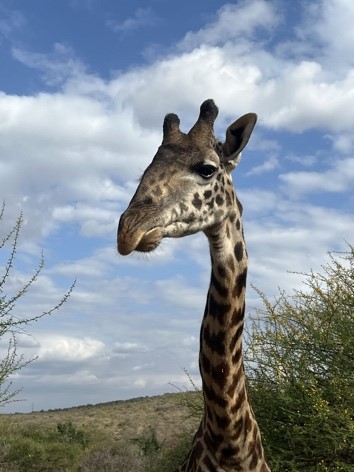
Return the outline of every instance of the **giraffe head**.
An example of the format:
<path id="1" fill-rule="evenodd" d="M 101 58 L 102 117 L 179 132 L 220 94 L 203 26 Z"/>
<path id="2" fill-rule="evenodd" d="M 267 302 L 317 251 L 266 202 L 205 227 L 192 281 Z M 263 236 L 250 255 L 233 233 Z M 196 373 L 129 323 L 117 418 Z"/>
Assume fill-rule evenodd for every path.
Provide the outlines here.
<path id="1" fill-rule="evenodd" d="M 212 100 L 207 100 L 201 105 L 199 119 L 187 134 L 180 131 L 179 127 L 180 121 L 176 114 L 168 114 L 165 118 L 163 126 L 163 141 L 151 163 L 144 172 L 138 187 L 127 209 L 121 216 L 118 229 L 118 251 L 125 256 L 133 251 L 148 252 L 154 250 L 164 237 L 180 237 L 209 229 L 219 224 L 232 213 L 242 211 L 237 206 L 231 176 L 231 172 L 239 162 L 241 154 L 249 139 L 258 117 L 253 113 L 245 114 L 228 127 L 224 144 L 218 141 L 214 137 L 213 125 L 218 113 L 218 109 Z"/>

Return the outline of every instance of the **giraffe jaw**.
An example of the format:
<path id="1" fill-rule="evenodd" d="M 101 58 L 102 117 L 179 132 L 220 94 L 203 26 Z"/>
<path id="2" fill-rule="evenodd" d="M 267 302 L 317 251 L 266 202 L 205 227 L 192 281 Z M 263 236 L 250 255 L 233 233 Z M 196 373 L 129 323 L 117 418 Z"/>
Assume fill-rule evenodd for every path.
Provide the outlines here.
<path id="1" fill-rule="evenodd" d="M 151 252 L 157 248 L 163 238 L 168 237 L 176 238 L 196 233 L 199 228 L 194 229 L 188 228 L 186 223 L 173 221 L 164 226 L 156 226 L 146 232 L 136 229 L 133 231 L 127 231 L 122 227 L 120 231 L 118 231 L 117 246 L 118 252 L 122 255 L 128 255 L 134 251 L 143 252 Z"/>
<path id="2" fill-rule="evenodd" d="M 160 244 L 161 240 L 163 237 L 162 228 L 158 227 L 155 227 L 148 231 L 143 234 L 136 247 L 135 248 L 136 251 L 143 252 L 150 252 L 154 250 Z"/>
<path id="3" fill-rule="evenodd" d="M 162 239 L 168 237 L 177 238 L 186 235 L 195 233 L 197 231 L 187 231 L 182 222 L 172 222 L 163 227 L 158 226 L 151 229 L 142 234 L 142 235 L 138 241 L 134 250 L 141 252 L 150 252 L 156 249 L 160 243 Z"/>

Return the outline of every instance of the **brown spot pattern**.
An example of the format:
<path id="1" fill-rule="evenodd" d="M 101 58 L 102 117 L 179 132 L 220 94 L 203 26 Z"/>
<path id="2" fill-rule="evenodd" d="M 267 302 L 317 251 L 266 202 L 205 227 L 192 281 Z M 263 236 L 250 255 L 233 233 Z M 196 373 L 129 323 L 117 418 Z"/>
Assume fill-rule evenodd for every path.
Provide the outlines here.
<path id="1" fill-rule="evenodd" d="M 222 282 L 218 280 L 214 273 L 214 271 L 212 271 L 211 279 L 211 283 L 221 297 L 226 298 L 228 294 L 228 288 L 222 284 Z"/>
<path id="2" fill-rule="evenodd" d="M 224 204 L 224 200 L 221 195 L 217 195 L 215 198 L 215 201 L 218 206 L 222 206 Z"/>
<path id="3" fill-rule="evenodd" d="M 195 193 L 192 202 L 193 206 L 198 210 L 200 210 L 202 206 L 202 202 L 203 203 L 198 193 Z"/>
<path id="4" fill-rule="evenodd" d="M 247 266 L 241 273 L 237 275 L 233 292 L 233 296 L 239 298 L 243 289 L 244 289 L 246 285 L 247 273 Z"/>
<path id="5" fill-rule="evenodd" d="M 243 252 L 244 254 L 243 247 L 243 243 L 240 241 L 236 243 L 234 249 L 234 253 L 237 260 L 239 263 L 243 258 Z"/>
<path id="6" fill-rule="evenodd" d="M 210 333 L 210 331 L 209 326 L 206 326 L 203 331 L 203 339 L 204 341 L 212 351 L 216 353 L 220 356 L 225 356 L 225 346 L 224 342 L 225 334 L 223 330 L 222 330 L 217 333 Z"/>

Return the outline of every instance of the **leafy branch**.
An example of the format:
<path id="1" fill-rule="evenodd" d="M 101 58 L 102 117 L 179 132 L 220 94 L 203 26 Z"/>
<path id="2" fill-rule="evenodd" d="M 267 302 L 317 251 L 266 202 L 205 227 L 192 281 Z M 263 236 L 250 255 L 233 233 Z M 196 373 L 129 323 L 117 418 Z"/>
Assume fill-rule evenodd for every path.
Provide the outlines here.
<path id="1" fill-rule="evenodd" d="M 29 359 L 25 359 L 23 355 L 18 354 L 16 334 L 24 331 L 24 327 L 46 316 L 50 316 L 56 311 L 60 309 L 70 296 L 75 286 L 75 280 L 67 291 L 55 305 L 39 314 L 23 316 L 17 316 L 13 313 L 17 302 L 27 294 L 30 289 L 38 280 L 40 274 L 44 267 L 44 258 L 42 254 L 39 262 L 33 273 L 29 278 L 15 294 L 9 296 L 6 289 L 8 284 L 11 280 L 12 270 L 13 272 L 19 242 L 19 238 L 23 222 L 22 212 L 10 230 L 0 241 L 0 250 L 6 250 L 8 245 L 10 245 L 9 253 L 0 278 L 0 341 L 3 340 L 7 346 L 4 356 L 0 361 L 0 407 L 14 400 L 20 389 L 12 390 L 12 382 L 10 379 L 13 374 L 34 361 L 36 357 Z M 3 204 L 0 213 L 0 222 L 4 219 L 5 204 Z"/>

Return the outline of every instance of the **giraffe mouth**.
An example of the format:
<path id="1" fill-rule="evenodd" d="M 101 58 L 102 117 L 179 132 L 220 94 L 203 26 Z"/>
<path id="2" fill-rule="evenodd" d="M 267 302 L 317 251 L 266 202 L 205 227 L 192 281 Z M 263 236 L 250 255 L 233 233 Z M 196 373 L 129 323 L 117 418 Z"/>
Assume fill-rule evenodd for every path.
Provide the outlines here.
<path id="1" fill-rule="evenodd" d="M 134 251 L 143 252 L 150 252 L 154 250 L 159 244 L 163 236 L 162 230 L 159 226 L 145 232 L 140 231 L 130 232 L 122 231 L 118 233 L 117 243 L 117 247 L 118 251 L 121 255 L 128 255 Z"/>
<path id="2" fill-rule="evenodd" d="M 163 235 L 162 228 L 158 227 L 155 227 L 148 231 L 143 234 L 136 247 L 135 250 L 141 252 L 150 252 L 157 248 L 163 237 Z"/>

